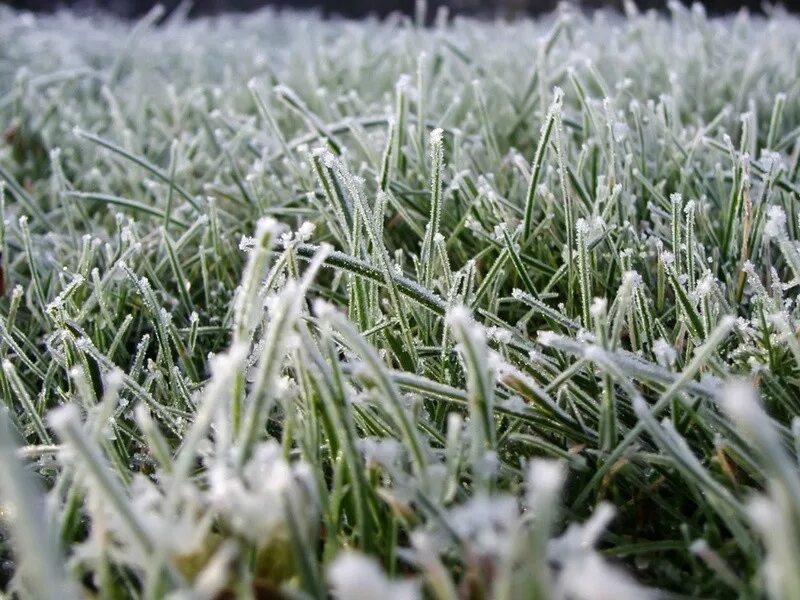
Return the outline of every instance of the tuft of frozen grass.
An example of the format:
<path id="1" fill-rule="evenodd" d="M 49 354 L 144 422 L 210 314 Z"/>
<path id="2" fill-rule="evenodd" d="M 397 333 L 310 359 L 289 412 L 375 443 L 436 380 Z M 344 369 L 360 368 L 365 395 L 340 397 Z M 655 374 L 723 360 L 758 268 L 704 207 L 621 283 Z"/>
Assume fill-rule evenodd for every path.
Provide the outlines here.
<path id="1" fill-rule="evenodd" d="M 104 16 L 32 15 L 1 7 L 0 58 L 0 259 L 8 290 L 0 299 L 0 454 L 0 556 L 4 593 L 20 597 L 113 597 L 472 598 L 794 598 L 800 588 L 800 340 L 800 218 L 799 20 L 772 7 L 767 17 L 708 18 L 701 8 L 670 4 L 669 13 L 584 14 L 567 6 L 537 21 L 491 22 L 440 18 L 427 30 L 421 2 L 418 18 L 354 23 L 273 11 L 190 21 L 153 12 L 133 26 Z"/>

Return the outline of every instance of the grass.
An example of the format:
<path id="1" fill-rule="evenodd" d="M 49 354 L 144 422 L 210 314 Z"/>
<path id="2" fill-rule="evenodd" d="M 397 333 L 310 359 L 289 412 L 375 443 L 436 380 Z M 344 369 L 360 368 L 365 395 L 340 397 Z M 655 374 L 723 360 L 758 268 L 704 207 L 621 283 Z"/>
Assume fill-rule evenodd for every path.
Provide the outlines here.
<path id="1" fill-rule="evenodd" d="M 800 598 L 800 354 L 798 292 L 800 277 L 800 20 L 782 13 L 710 19 L 698 8 L 639 14 L 631 4 L 626 14 L 585 16 L 566 7 L 540 21 L 484 22 L 438 18 L 430 29 L 401 18 L 353 23 L 271 12 L 192 21 L 152 13 L 134 26 L 104 17 L 40 16 L 0 10 L 0 114 L 6 127 L 0 151 L 2 263 L 7 290 L 0 302 L 0 424 L 3 584 L 10 597 L 31 598 L 440 598 Z"/>

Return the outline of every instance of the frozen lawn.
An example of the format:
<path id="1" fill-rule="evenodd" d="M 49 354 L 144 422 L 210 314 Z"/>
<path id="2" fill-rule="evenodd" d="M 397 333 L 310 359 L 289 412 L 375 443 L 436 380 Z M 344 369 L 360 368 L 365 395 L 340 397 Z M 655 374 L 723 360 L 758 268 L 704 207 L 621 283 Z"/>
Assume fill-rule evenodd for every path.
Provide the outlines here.
<path id="1" fill-rule="evenodd" d="M 430 29 L 405 21 L 325 22 L 313 16 L 261 14 L 186 22 L 178 15 L 155 27 L 156 13 L 136 25 L 64 14 L 34 17 L 0 7 L 0 153 L 2 261 L 6 290 L 0 302 L 0 389 L 6 409 L 0 410 L 0 555 L 4 587 L 23 598 L 260 598 L 405 600 L 413 598 L 639 600 L 666 592 L 693 598 L 797 598 L 800 593 L 800 308 L 797 303 L 800 263 L 800 19 L 783 14 L 715 20 L 676 6 L 670 14 L 582 15 L 567 9 L 536 22 L 494 23 L 441 19 Z"/>

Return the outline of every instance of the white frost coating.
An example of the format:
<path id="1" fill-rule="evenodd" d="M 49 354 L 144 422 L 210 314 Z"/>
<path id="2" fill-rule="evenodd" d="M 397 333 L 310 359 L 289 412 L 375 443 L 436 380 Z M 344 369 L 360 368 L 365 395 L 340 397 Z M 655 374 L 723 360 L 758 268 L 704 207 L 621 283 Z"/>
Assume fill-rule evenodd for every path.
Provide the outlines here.
<path id="1" fill-rule="evenodd" d="M 447 522 L 463 541 L 468 542 L 472 551 L 481 556 L 498 557 L 506 555 L 510 550 L 510 544 L 511 538 L 516 529 L 519 517 L 519 513 L 516 498 L 506 495 L 495 495 L 493 496 L 477 496 L 449 511 L 447 517 Z"/>
<path id="2" fill-rule="evenodd" d="M 498 405 L 507 410 L 520 414 L 525 413 L 528 409 L 528 405 L 520 396 L 515 395 L 508 398 L 497 403 Z"/>
<path id="3" fill-rule="evenodd" d="M 331 169 L 335 167 L 337 161 L 335 155 L 326 147 L 319 147 L 312 152 L 313 156 L 320 158 L 320 159 L 326 167 Z"/>
<path id="4" fill-rule="evenodd" d="M 543 345 L 550 346 L 556 343 L 561 337 L 561 336 L 551 331 L 539 331 L 537 335 L 537 341 Z"/>
<path id="5" fill-rule="evenodd" d="M 562 487 L 566 477 L 566 472 L 563 464 L 557 460 L 535 459 L 530 462 L 528 470 L 527 484 L 529 501 L 532 505 L 536 503 L 535 499 L 544 495 L 556 495 Z"/>
<path id="6" fill-rule="evenodd" d="M 434 128 L 430 133 L 429 139 L 431 145 L 437 145 L 442 143 L 443 137 L 443 130 L 440 128 Z"/>
<path id="7" fill-rule="evenodd" d="M 322 299 L 318 299 L 314 300 L 312 306 L 314 314 L 318 317 L 322 319 L 326 319 L 333 315 L 337 312 L 335 307 L 330 303 Z"/>
<path id="8" fill-rule="evenodd" d="M 654 354 L 659 365 L 666 367 L 673 366 L 677 358 L 677 352 L 671 344 L 662 338 L 659 338 L 654 341 L 653 348 Z"/>
<path id="9" fill-rule="evenodd" d="M 268 541 L 274 536 L 283 536 L 288 534 L 283 507 L 285 499 L 290 501 L 293 510 L 307 518 L 313 518 L 314 514 L 312 499 L 308 492 L 314 487 L 307 469 L 301 464 L 291 465 L 284 460 L 280 445 L 273 441 L 258 444 L 250 461 L 246 464 L 241 476 L 222 461 L 213 462 L 209 470 L 209 500 L 230 527 L 251 541 L 262 544 Z"/>
<path id="10" fill-rule="evenodd" d="M 366 438 L 359 441 L 358 445 L 367 460 L 381 465 L 387 468 L 391 468 L 396 463 L 400 460 L 404 453 L 404 450 L 400 442 L 394 439 Z"/>
<path id="11" fill-rule="evenodd" d="M 583 355 L 585 359 L 593 362 L 602 363 L 606 362 L 607 358 L 607 354 L 605 350 L 601 347 L 594 344 L 588 344 L 583 347 Z"/>
<path id="12" fill-rule="evenodd" d="M 607 310 L 607 301 L 605 298 L 595 297 L 592 302 L 590 309 L 590 314 L 596 319 L 600 318 L 606 314 Z"/>
<path id="13" fill-rule="evenodd" d="M 595 511 L 588 521 L 582 526 L 581 546 L 585 548 L 591 548 L 595 546 L 603 533 L 614 517 L 616 510 L 609 502 L 602 502 L 597 507 Z"/>
<path id="14" fill-rule="evenodd" d="M 242 235 L 238 246 L 240 251 L 246 251 L 252 248 L 255 244 L 255 238 L 251 236 Z"/>
<path id="15" fill-rule="evenodd" d="M 511 342 L 513 338 L 512 332 L 505 328 L 492 326 L 487 328 L 486 329 L 486 334 L 489 339 L 497 341 L 504 344 L 507 344 Z"/>
<path id="16" fill-rule="evenodd" d="M 313 235 L 316 229 L 316 225 L 309 221 L 304 221 L 301 225 L 297 232 L 296 236 L 299 241 L 305 242 L 309 240 Z"/>
<path id="17" fill-rule="evenodd" d="M 569 561 L 566 567 L 559 577 L 561 597 L 566 597 L 575 600 L 645 600 L 657 598 L 655 593 L 637 584 L 623 571 L 619 568 L 608 564 L 597 554 L 590 554 L 580 560 Z"/>
<path id="18" fill-rule="evenodd" d="M 71 425 L 76 425 L 80 423 L 80 415 L 79 410 L 75 404 L 68 404 L 54 409 L 48 413 L 47 418 L 50 425 L 57 431 L 62 432 Z M 6 368 L 4 363 L 4 369 Z"/>
<path id="19" fill-rule="evenodd" d="M 692 542 L 689 547 L 690 552 L 696 555 L 701 556 L 708 552 L 709 548 L 707 541 L 701 538 Z"/>
<path id="20" fill-rule="evenodd" d="M 62 308 L 66 296 L 72 292 L 77 287 L 81 286 L 85 281 L 84 275 L 77 274 L 70 283 L 65 288 L 62 292 L 61 292 L 47 305 L 46 310 L 49 312 Z"/>
<path id="21" fill-rule="evenodd" d="M 507 224 L 504 222 L 495 226 L 493 230 L 493 236 L 495 240 L 500 241 L 504 240 L 504 234 L 507 230 Z"/>
<path id="22" fill-rule="evenodd" d="M 395 86 L 397 92 L 403 92 L 408 91 L 412 83 L 412 79 L 410 75 L 406 74 L 402 74 L 398 79 Z"/>
<path id="23" fill-rule="evenodd" d="M 748 513 L 753 522 L 761 529 L 766 532 L 773 530 L 778 525 L 777 512 L 777 508 L 772 501 L 765 497 L 761 496 L 755 496 L 750 501 L 747 506 Z"/>
<path id="24" fill-rule="evenodd" d="M 707 271 L 697 283 L 694 292 L 695 295 L 698 300 L 705 298 L 713 292 L 716 280 L 716 279 L 710 271 Z"/>
<path id="25" fill-rule="evenodd" d="M 750 424 L 760 419 L 763 414 L 759 401 L 758 394 L 756 389 L 751 382 L 744 380 L 734 380 L 727 384 L 722 395 L 722 405 L 724 409 L 733 420 L 739 423 L 746 424 Z"/>
<path id="26" fill-rule="evenodd" d="M 465 219 L 465 225 L 466 229 L 475 233 L 482 233 L 482 226 L 475 218 L 470 215 Z"/>
<path id="27" fill-rule="evenodd" d="M 786 236 L 786 227 L 787 217 L 783 207 L 772 205 L 767 211 L 767 219 L 763 229 L 765 238 L 782 239 Z"/>
<path id="28" fill-rule="evenodd" d="M 665 267 L 670 268 L 674 265 L 675 259 L 674 254 L 668 251 L 664 251 L 659 254 L 659 259 Z"/>
<path id="29" fill-rule="evenodd" d="M 114 390 L 118 390 L 123 384 L 125 380 L 125 376 L 124 372 L 120 369 L 115 367 L 104 375 L 104 381 L 107 388 Z"/>
<path id="30" fill-rule="evenodd" d="M 630 130 L 629 126 L 624 122 L 616 121 L 611 124 L 611 129 L 612 135 L 615 141 L 620 142 L 625 140 Z"/>
<path id="31" fill-rule="evenodd" d="M 474 324 L 471 313 L 468 308 L 463 305 L 458 305 L 449 309 L 446 316 L 446 320 L 449 326 L 453 327 L 456 326 L 469 326 Z"/>
<path id="32" fill-rule="evenodd" d="M 626 271 L 623 276 L 623 283 L 630 285 L 633 290 L 637 289 L 638 287 L 642 285 L 642 277 L 638 272 L 634 271 Z"/>
<path id="33" fill-rule="evenodd" d="M 750 285 L 760 293 L 767 294 L 766 289 L 763 285 L 757 273 L 753 264 L 749 259 L 743 263 L 742 269 L 746 275 Z"/>
<path id="34" fill-rule="evenodd" d="M 447 431 L 449 435 L 452 432 L 460 432 L 463 426 L 463 416 L 459 413 L 455 412 L 451 412 L 447 414 Z"/>
<path id="35" fill-rule="evenodd" d="M 420 597 L 417 584 L 412 581 L 390 581 L 374 559 L 355 551 L 344 551 L 333 561 L 328 570 L 328 578 L 333 590 L 333 596 L 338 600 L 415 600 Z"/>
<path id="36" fill-rule="evenodd" d="M 780 153 L 767 150 L 763 150 L 759 162 L 762 168 L 768 173 L 770 173 L 774 170 L 782 166 L 783 158 Z"/>
<path id="37" fill-rule="evenodd" d="M 152 419 L 151 415 L 150 410 L 146 405 L 142 404 L 137 404 L 134 409 L 134 416 L 135 420 L 140 428 L 144 427 L 145 425 L 150 423 Z"/>
<path id="38" fill-rule="evenodd" d="M 490 371 L 496 372 L 501 369 L 504 363 L 502 356 L 498 353 L 490 349 L 488 352 L 486 367 Z"/>

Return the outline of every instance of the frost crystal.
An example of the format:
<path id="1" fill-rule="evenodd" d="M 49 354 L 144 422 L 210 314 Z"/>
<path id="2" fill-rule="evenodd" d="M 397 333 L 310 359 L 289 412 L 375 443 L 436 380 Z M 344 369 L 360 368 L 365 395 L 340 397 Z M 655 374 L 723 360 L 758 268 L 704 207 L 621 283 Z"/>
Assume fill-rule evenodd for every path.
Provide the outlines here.
<path id="1" fill-rule="evenodd" d="M 664 251 L 660 253 L 659 258 L 661 262 L 666 268 L 670 268 L 674 265 L 675 259 L 674 254 L 668 251 Z"/>
<path id="2" fill-rule="evenodd" d="M 296 236 L 299 241 L 304 242 L 308 241 L 313 235 L 316 228 L 315 224 L 308 221 L 304 221 L 301 225 L 297 232 Z"/>
<path id="3" fill-rule="evenodd" d="M 673 366 L 677 357 L 677 353 L 674 347 L 668 342 L 662 338 L 655 340 L 653 346 L 653 351 L 659 365 L 666 367 Z"/>
<path id="4" fill-rule="evenodd" d="M 783 208 L 779 206 L 773 205 L 767 211 L 767 220 L 764 226 L 764 234 L 765 238 L 782 239 L 786 236 L 786 227 L 787 219 L 786 214 Z"/>
<path id="5" fill-rule="evenodd" d="M 332 586 L 334 597 L 338 600 L 416 600 L 420 597 L 417 584 L 412 581 L 404 581 L 394 582 L 388 579 L 375 560 L 357 552 L 347 550 L 337 557 L 328 569 L 328 578 Z"/>

